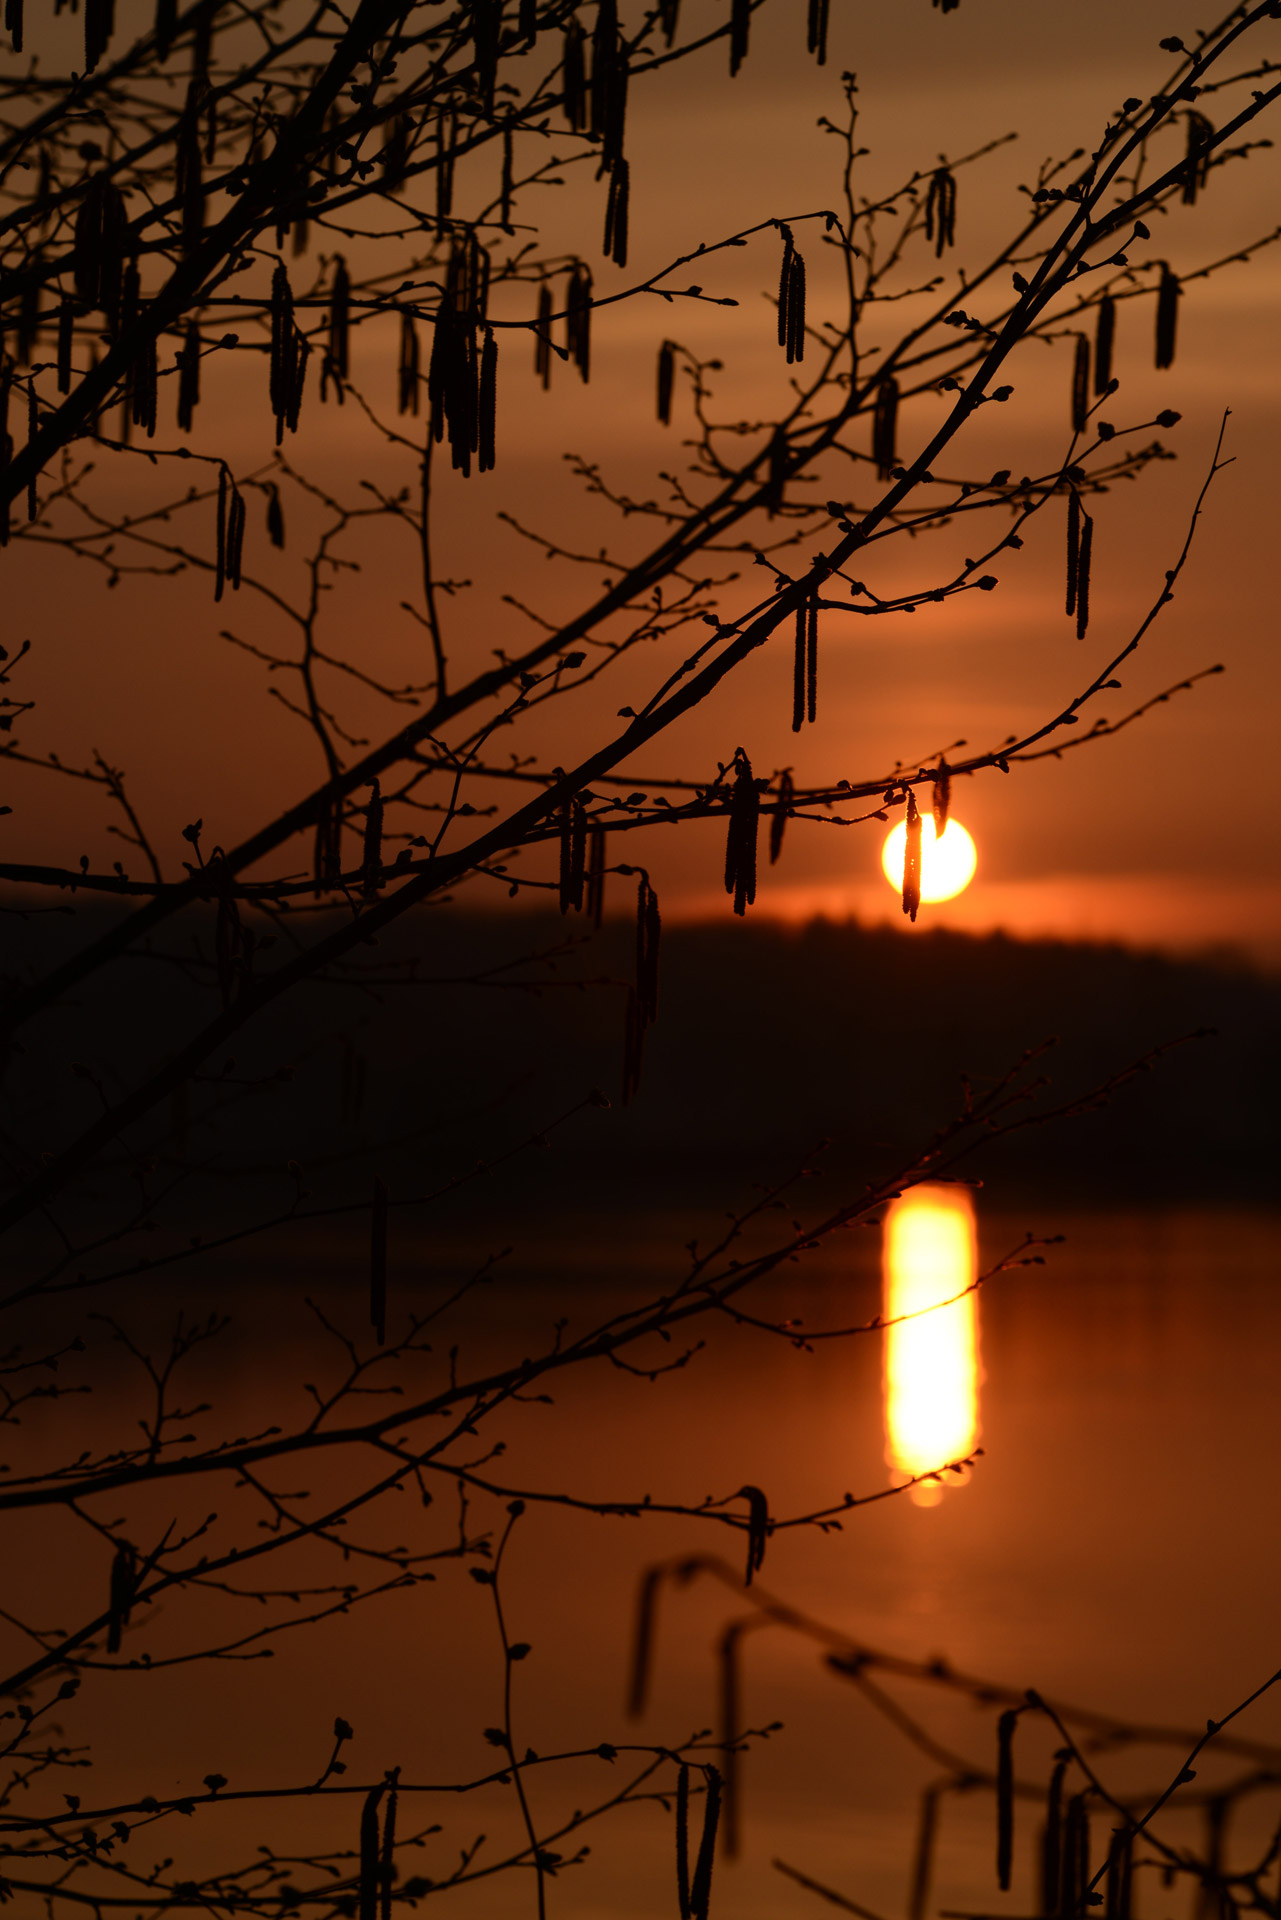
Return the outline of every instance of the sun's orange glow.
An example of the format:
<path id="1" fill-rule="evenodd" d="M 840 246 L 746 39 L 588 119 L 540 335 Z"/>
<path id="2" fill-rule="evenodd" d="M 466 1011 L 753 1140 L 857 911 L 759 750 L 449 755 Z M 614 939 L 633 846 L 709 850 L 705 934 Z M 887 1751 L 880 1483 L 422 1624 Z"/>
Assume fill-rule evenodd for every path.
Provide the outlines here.
<path id="1" fill-rule="evenodd" d="M 974 839 L 958 821 L 949 818 L 942 835 L 937 835 L 933 819 L 928 813 L 922 818 L 921 863 L 921 901 L 927 903 L 949 899 L 963 891 L 973 878 L 978 863 Z M 882 868 L 891 885 L 900 893 L 903 885 L 906 841 L 906 822 L 900 821 L 886 838 L 882 852 Z"/>
<path id="2" fill-rule="evenodd" d="M 978 1430 L 978 1352 L 977 1295 L 966 1291 L 978 1272 L 973 1204 L 965 1189 L 925 1184 L 893 1202 L 886 1219 L 884 1237 L 884 1316 L 888 1324 L 885 1351 L 885 1409 L 888 1464 L 902 1477 L 924 1473 L 966 1456 L 973 1450 Z M 941 1496 L 941 1482 L 923 1482 L 910 1496 L 920 1504 L 933 1505 Z"/>

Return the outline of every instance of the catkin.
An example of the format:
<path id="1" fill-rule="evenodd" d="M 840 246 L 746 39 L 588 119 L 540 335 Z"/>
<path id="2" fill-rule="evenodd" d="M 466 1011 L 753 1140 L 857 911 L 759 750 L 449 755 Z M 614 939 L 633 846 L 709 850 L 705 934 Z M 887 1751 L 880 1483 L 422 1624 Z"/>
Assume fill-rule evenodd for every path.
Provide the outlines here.
<path id="1" fill-rule="evenodd" d="M 387 1236 L 388 1192 L 383 1180 L 374 1178 L 371 1208 L 370 1272 L 369 1306 L 370 1320 L 379 1346 L 385 1345 L 386 1306 L 387 1302 Z"/>
<path id="2" fill-rule="evenodd" d="M 729 69 L 731 77 L 735 77 L 748 53 L 751 21 L 751 0 L 731 0 L 731 14 L 729 32 Z"/>
<path id="3" fill-rule="evenodd" d="M 1109 1848 L 1105 1889 L 1105 1920 L 1130 1920 L 1132 1869 L 1133 1828 L 1127 1827 L 1113 1831 Z"/>
<path id="4" fill-rule="evenodd" d="M 378 1920 L 378 1885 L 380 1860 L 378 1810 L 384 1789 L 379 1786 L 370 1790 L 363 1804 L 360 1825 L 360 1856 L 358 1910 L 359 1920 Z"/>
<path id="5" fill-rule="evenodd" d="M 104 172 L 92 176 L 77 215 L 73 247 L 76 297 L 87 307 L 100 309 L 113 322 L 120 297 L 127 223 L 124 202 L 119 190 Z"/>
<path id="6" fill-rule="evenodd" d="M 791 813 L 794 790 L 790 768 L 781 774 L 779 780 L 778 798 L 771 819 L 769 846 L 770 865 L 776 864 L 782 849 L 787 820 Z"/>
<path id="7" fill-rule="evenodd" d="M 38 400 L 35 380 L 33 375 L 28 381 L 27 406 L 27 452 L 33 451 L 38 434 Z M 38 518 L 38 501 L 37 490 L 38 468 L 33 466 L 27 485 L 27 518 L 30 523 Z"/>
<path id="8" fill-rule="evenodd" d="M 719 1741 L 722 1759 L 723 1850 L 730 1859 L 737 1857 L 739 1850 L 739 1743 L 740 1705 L 739 1643 L 743 1629 L 742 1623 L 732 1623 L 722 1634 L 718 1647 L 719 1685 Z"/>
<path id="9" fill-rule="evenodd" d="M 690 1920 L 689 1848 L 688 1843 L 689 1782 L 689 1766 L 682 1763 L 678 1773 L 675 1813 L 675 1841 L 679 1920 Z"/>
<path id="10" fill-rule="evenodd" d="M 178 355 L 177 422 L 180 431 L 188 432 L 192 430 L 195 410 L 200 398 L 201 339 L 197 322 L 191 319 L 187 326 L 182 347 Z"/>
<path id="11" fill-rule="evenodd" d="M 84 45 L 85 73 L 95 71 L 101 57 L 106 51 L 115 28 L 115 0 L 84 0 Z"/>
<path id="12" fill-rule="evenodd" d="M 478 401 L 477 444 L 477 462 L 480 473 L 492 470 L 495 464 L 496 426 L 496 393 L 498 352 L 497 341 L 492 329 L 486 327 L 481 353 Z"/>
<path id="13" fill-rule="evenodd" d="M 57 391 L 64 394 L 70 391 L 71 385 L 75 309 L 72 301 L 64 297 L 59 308 L 57 348 Z"/>
<path id="14" fill-rule="evenodd" d="M 215 962 L 220 996 L 224 1009 L 229 1008 L 234 1000 L 238 974 L 238 961 L 242 947 L 243 933 L 238 909 L 232 889 L 231 877 L 220 857 L 216 864 L 219 888 L 215 929 Z"/>
<path id="15" fill-rule="evenodd" d="M 1082 521 L 1076 591 L 1076 638 L 1080 640 L 1085 638 L 1088 628 L 1090 612 L 1090 583 L 1093 533 L 1094 523 L 1092 517 L 1082 510 Z"/>
<path id="16" fill-rule="evenodd" d="M 768 468 L 764 494 L 764 502 L 772 519 L 784 506 L 786 480 L 788 475 L 789 445 L 785 432 L 779 427 L 772 435 L 768 452 Z"/>
<path id="17" fill-rule="evenodd" d="M 177 0 L 157 0 L 155 12 L 154 35 L 158 54 L 162 60 L 167 57 L 175 37 L 177 25 Z"/>
<path id="18" fill-rule="evenodd" d="M 512 223 L 512 207 L 514 190 L 513 167 L 514 161 L 512 128 L 508 125 L 503 129 L 502 146 L 502 163 L 500 181 L 500 198 L 499 223 L 504 233 L 510 236 L 515 232 Z M 531 32 L 529 39 L 535 37 Z"/>
<path id="19" fill-rule="evenodd" d="M 941 839 L 946 830 L 950 810 L 951 788 L 951 772 L 946 759 L 941 757 L 934 785 L 932 808 L 936 839 Z"/>
<path id="20" fill-rule="evenodd" d="M 267 494 L 266 528 L 270 544 L 277 549 L 283 549 L 285 545 L 285 525 L 281 500 L 278 486 L 273 482 L 266 482 Z"/>
<path id="21" fill-rule="evenodd" d="M 178 122 L 175 157 L 175 190 L 179 203 L 183 248 L 189 252 L 199 240 L 204 224 L 205 205 L 203 185 L 203 163 L 199 122 L 202 89 L 194 80 L 188 88 L 185 104 Z"/>
<path id="22" fill-rule="evenodd" d="M 603 251 L 621 268 L 627 263 L 628 238 L 630 174 L 628 161 L 620 157 L 615 162 L 610 176 L 605 215 Z"/>
<path id="23" fill-rule="evenodd" d="M 879 382 L 873 420 L 872 457 L 877 466 L 878 478 L 883 481 L 889 478 L 897 462 L 897 448 L 896 444 L 899 389 L 897 381 L 890 376 Z"/>
<path id="24" fill-rule="evenodd" d="M 679 22 L 680 0 L 659 0 L 659 20 L 668 48 L 673 44 Z"/>
<path id="25" fill-rule="evenodd" d="M 1087 422 L 1090 366 L 1090 343 L 1085 335 L 1081 334 L 1076 337 L 1071 394 L 1071 422 L 1073 434 L 1083 433 Z"/>
<path id="26" fill-rule="evenodd" d="M 537 0 L 520 0 L 519 11 L 519 31 L 527 45 L 532 46 L 536 41 L 538 30 Z"/>
<path id="27" fill-rule="evenodd" d="M 394 1856 L 398 1794 L 395 1784 L 399 1776 L 399 1769 L 395 1769 L 389 1777 L 390 1783 L 384 1818 L 379 1867 L 379 1920 L 391 1920 L 394 1879 Z"/>
<path id="28" fill-rule="evenodd" d="M 744 1585 L 751 1586 L 754 1575 L 763 1565 L 770 1526 L 768 1498 L 759 1487 L 748 1484 L 739 1491 L 747 1499 L 749 1508 L 746 1566 Z"/>
<path id="29" fill-rule="evenodd" d="M 805 705 L 806 651 L 808 625 L 806 604 L 802 603 L 796 608 L 794 649 L 792 731 L 799 732 L 804 722 Z"/>
<path id="30" fill-rule="evenodd" d="M 20 54 L 23 50 L 24 20 L 24 9 L 23 0 L 6 0 L 5 13 L 5 25 L 11 35 L 12 48 L 14 52 Z"/>
<path id="31" fill-rule="evenodd" d="M 589 829 L 585 909 L 595 929 L 599 930 L 603 920 L 606 859 L 606 828 L 594 825 Z"/>
<path id="32" fill-rule="evenodd" d="M 1014 1794 L 1013 1739 L 1019 1715 L 1017 1709 L 1009 1709 L 1001 1714 L 998 1721 L 997 1794 L 997 1876 L 1000 1889 L 1008 1892 L 1011 1878 L 1014 1828 Z"/>
<path id="33" fill-rule="evenodd" d="M 587 118 L 587 96 L 585 46 L 585 36 L 579 23 L 572 16 L 565 29 L 562 66 L 563 88 L 563 108 L 570 128 L 576 132 L 584 130 Z"/>
<path id="34" fill-rule="evenodd" d="M 1105 394 L 1111 384 L 1116 311 L 1114 298 L 1109 294 L 1105 294 L 1099 303 L 1094 346 L 1094 390 L 1097 396 Z"/>
<path id="35" fill-rule="evenodd" d="M 1195 205 L 1200 190 L 1208 182 L 1211 148 L 1215 132 L 1213 124 L 1204 114 L 1191 110 L 1187 116 L 1187 141 L 1182 199 L 1185 205 Z"/>
<path id="36" fill-rule="evenodd" d="M 909 787 L 907 794 L 907 807 L 904 868 L 902 890 L 902 909 L 912 922 L 916 919 L 920 903 L 922 825 L 914 793 Z"/>
<path id="37" fill-rule="evenodd" d="M 436 215 L 439 225 L 447 222 L 452 212 L 453 186 L 457 130 L 456 117 L 452 111 L 442 108 L 437 117 L 436 130 Z"/>
<path id="38" fill-rule="evenodd" d="M 246 514 L 244 498 L 232 482 L 228 504 L 226 534 L 226 575 L 233 590 L 239 591 L 241 583 L 241 572 Z"/>
<path id="39" fill-rule="evenodd" d="M 561 914 L 583 911 L 586 852 L 586 813 L 581 801 L 574 797 L 560 809 L 559 905 Z"/>
<path id="40" fill-rule="evenodd" d="M 804 260 L 796 248 L 790 227 L 780 222 L 784 245 L 780 274 L 778 301 L 778 342 L 785 348 L 788 365 L 803 360 L 805 339 L 806 274 Z"/>
<path id="41" fill-rule="evenodd" d="M 1047 1795 L 1047 1811 L 1042 1850 L 1041 1910 L 1047 1920 L 1055 1920 L 1061 1909 L 1062 1863 L 1062 1791 L 1067 1762 L 1059 1759 L 1052 1770 Z"/>
<path id="42" fill-rule="evenodd" d="M 740 747 L 735 754 L 734 766 L 735 778 L 730 798 L 724 878 L 726 892 L 733 895 L 735 914 L 742 917 L 756 896 L 757 859 L 757 842 L 759 822 L 759 794 L 750 761 Z"/>
<path id="43" fill-rule="evenodd" d="M 322 399 L 329 379 L 333 379 L 341 402 L 343 395 L 343 384 L 348 379 L 350 322 L 350 280 L 344 256 L 337 255 L 328 312 L 328 345 L 322 369 Z"/>
<path id="44" fill-rule="evenodd" d="M 657 366 L 657 417 L 660 424 L 670 425 L 675 371 L 675 350 L 673 341 L 664 340 L 659 351 Z"/>
<path id="45" fill-rule="evenodd" d="M 379 782 L 376 778 L 372 783 L 371 795 L 366 810 L 362 857 L 361 891 L 365 899 L 377 898 L 382 878 L 382 839 L 384 808 Z"/>
<path id="46" fill-rule="evenodd" d="M 1157 299 L 1155 334 L 1155 366 L 1159 370 L 1168 368 L 1174 363 L 1179 303 L 1181 295 L 1180 281 L 1167 264 L 1163 264 Z"/>
<path id="47" fill-rule="evenodd" d="M 706 1785 L 706 1792 L 703 1829 L 690 1892 L 690 1920 L 707 1920 L 710 1901 L 710 1890 L 721 1804 L 721 1775 L 715 1767 L 707 1766 L 704 1770 Z"/>
<path id="48" fill-rule="evenodd" d="M 651 1568 L 642 1577 L 638 1591 L 627 1709 L 628 1716 L 634 1719 L 640 1717 L 646 1705 L 655 1631 L 658 1597 L 663 1576 L 661 1568 Z"/>
<path id="49" fill-rule="evenodd" d="M 909 1898 L 907 1920 L 926 1920 L 938 1819 L 939 1787 L 927 1787 L 922 1794 L 911 1890 Z"/>
<path id="50" fill-rule="evenodd" d="M 817 63 L 820 67 L 826 64 L 830 0 L 809 0 L 807 27 L 807 51 L 815 55 Z"/>
<path id="51" fill-rule="evenodd" d="M 225 466 L 220 465 L 216 512 L 215 582 L 214 600 L 216 604 L 222 599 L 226 578 L 226 543 L 229 476 Z"/>
<path id="52" fill-rule="evenodd" d="M 1079 570 L 1080 547 L 1081 511 L 1079 496 L 1074 488 L 1069 491 L 1067 514 L 1065 611 L 1069 617 L 1075 613 Z"/>
<path id="53" fill-rule="evenodd" d="M 502 0 L 471 0 L 474 58 L 476 73 L 476 87 L 483 113 L 492 117 L 502 15 Z"/>
<path id="54" fill-rule="evenodd" d="M 134 1549 L 123 1543 L 113 1557 L 109 1578 L 108 1625 L 107 1652 L 116 1653 L 120 1650 L 122 1631 L 130 1616 L 136 1581 Z"/>
<path id="55" fill-rule="evenodd" d="M 419 411 L 420 357 L 419 339 L 414 318 L 410 312 L 402 310 L 397 378 L 398 413 L 411 413 L 416 417 Z"/>
<path id="56" fill-rule="evenodd" d="M 539 292 L 535 332 L 535 375 L 541 380 L 544 390 L 550 389 L 552 371 L 553 353 L 551 342 L 551 328 L 553 312 L 553 302 L 550 289 L 544 285 Z"/>
<path id="57" fill-rule="evenodd" d="M 566 300 L 566 344 L 570 357 L 578 369 L 585 385 L 590 376 L 590 334 L 592 303 L 592 278 L 590 270 L 580 261 L 572 270 Z"/>
<path id="58" fill-rule="evenodd" d="M 948 167 L 940 167 L 931 176 L 925 204 L 925 221 L 926 239 L 934 244 L 936 258 L 941 258 L 944 251 L 955 244 L 956 186 L 955 178 Z"/>

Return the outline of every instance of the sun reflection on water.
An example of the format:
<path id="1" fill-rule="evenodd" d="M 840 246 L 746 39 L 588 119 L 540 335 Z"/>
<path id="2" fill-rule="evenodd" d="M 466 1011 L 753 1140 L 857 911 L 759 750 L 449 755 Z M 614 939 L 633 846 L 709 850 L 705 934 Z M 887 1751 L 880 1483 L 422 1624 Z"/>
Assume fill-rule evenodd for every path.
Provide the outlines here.
<path id="1" fill-rule="evenodd" d="M 976 1277 L 977 1257 L 973 1202 L 966 1189 L 925 1184 L 903 1195 L 889 1209 L 884 1230 L 884 1315 L 888 1325 L 885 1348 L 885 1412 L 888 1462 L 898 1476 L 919 1475 L 972 1452 L 978 1433 L 978 1324 L 976 1292 L 964 1293 Z M 934 1505 L 942 1496 L 942 1484 L 931 1480 L 911 1490 L 917 1504 Z"/>

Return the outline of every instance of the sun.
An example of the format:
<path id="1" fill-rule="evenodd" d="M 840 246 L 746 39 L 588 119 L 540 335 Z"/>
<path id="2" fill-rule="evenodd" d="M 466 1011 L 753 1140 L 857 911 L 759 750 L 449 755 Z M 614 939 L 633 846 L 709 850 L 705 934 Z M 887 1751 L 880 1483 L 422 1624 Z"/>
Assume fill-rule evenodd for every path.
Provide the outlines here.
<path id="1" fill-rule="evenodd" d="M 942 835 L 937 837 L 933 818 L 926 813 L 921 822 L 921 900 L 925 903 L 942 901 L 956 896 L 967 887 L 976 872 L 977 856 L 974 839 L 958 821 L 950 818 Z M 905 859 L 906 823 L 901 820 L 886 838 L 882 852 L 882 867 L 888 881 L 897 891 L 902 892 Z"/>

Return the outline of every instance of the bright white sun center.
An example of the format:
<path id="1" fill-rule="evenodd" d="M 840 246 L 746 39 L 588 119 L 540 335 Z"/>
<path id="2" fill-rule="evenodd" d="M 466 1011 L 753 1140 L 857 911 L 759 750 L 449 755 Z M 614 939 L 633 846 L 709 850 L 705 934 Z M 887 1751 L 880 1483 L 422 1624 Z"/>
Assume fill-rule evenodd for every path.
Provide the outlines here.
<path id="1" fill-rule="evenodd" d="M 921 859 L 921 898 L 923 902 L 936 902 L 955 897 L 970 883 L 976 870 L 977 858 L 974 839 L 958 821 L 950 818 L 942 836 L 937 836 L 932 816 L 926 814 L 922 820 Z M 882 867 L 888 881 L 900 893 L 903 885 L 906 839 L 906 822 L 900 821 L 885 839 L 882 854 Z"/>

